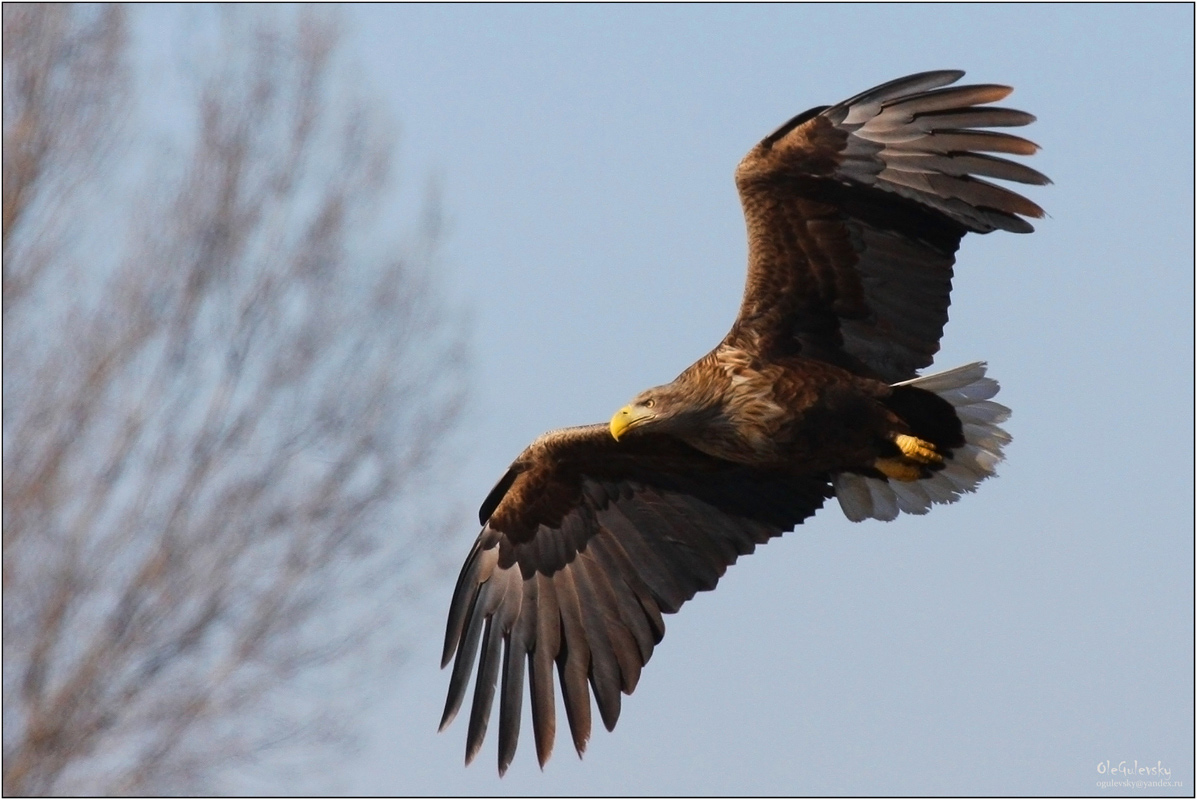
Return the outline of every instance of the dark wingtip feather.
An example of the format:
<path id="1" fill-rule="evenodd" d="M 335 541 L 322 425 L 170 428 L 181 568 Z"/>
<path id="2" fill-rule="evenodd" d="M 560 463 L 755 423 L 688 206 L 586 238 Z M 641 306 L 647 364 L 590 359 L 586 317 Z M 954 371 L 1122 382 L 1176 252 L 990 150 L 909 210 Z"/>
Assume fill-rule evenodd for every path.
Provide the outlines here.
<path id="1" fill-rule="evenodd" d="M 464 633 L 450 679 L 450 684 L 439 730 L 443 730 L 454 719 L 462 704 L 470 675 L 472 671 L 482 630 L 482 614 L 475 614 L 476 597 L 468 614 L 469 622 Z"/>
<path id="2" fill-rule="evenodd" d="M 892 80 L 871 88 L 837 104 L 837 108 L 886 99 L 913 92 L 931 90 L 954 83 L 965 75 L 964 70 L 934 70 L 917 73 Z"/>
<path id="3" fill-rule="evenodd" d="M 524 653 L 516 651 L 514 658 L 519 666 L 514 666 L 510 642 L 508 648 L 509 652 L 505 660 L 500 695 L 500 717 L 498 751 L 498 770 L 501 778 L 513 760 L 517 748 L 520 723 L 520 704 L 522 697 L 523 670 L 522 669 Z"/>
<path id="4" fill-rule="evenodd" d="M 472 566 L 472 553 L 470 562 L 468 560 L 459 577 L 450 606 L 442 652 L 441 669 L 445 668 L 453 658 L 459 646 L 465 620 L 465 613 L 467 608 L 474 603 L 478 586 L 468 587 L 466 583 Z"/>
<path id="5" fill-rule="evenodd" d="M 557 663 L 562 697 L 575 748 L 580 758 L 584 752 L 591 733 L 591 716 L 590 695 L 587 676 L 590 657 L 573 570 L 568 566 L 557 574 L 554 584 L 557 589 L 563 632 Z"/>
<path id="6" fill-rule="evenodd" d="M 549 577 L 539 573 L 535 577 L 538 595 L 538 602 L 535 607 L 537 619 L 535 632 L 536 648 L 528 657 L 528 673 L 533 729 L 538 762 L 542 770 L 552 754 L 556 731 L 555 701 L 552 666 L 560 647 L 561 624 L 555 588 Z"/>
<path id="7" fill-rule="evenodd" d="M 477 599 L 482 579 L 488 576 L 498 558 L 494 545 L 497 541 L 497 533 L 485 527 L 474 545 L 458 577 L 452 598 L 446 628 L 441 664 L 442 669 L 447 665 L 463 642 L 463 629 Z"/>
<path id="8" fill-rule="evenodd" d="M 591 733 L 590 696 L 585 674 L 580 672 L 566 661 L 558 658 L 558 667 L 564 704 L 572 741 L 579 759 L 583 758 Z"/>
<path id="9" fill-rule="evenodd" d="M 546 658 L 539 653 L 529 655 L 529 677 L 534 738 L 538 763 L 542 771 L 552 754 L 556 734 L 555 704 L 551 658 Z"/>
<path id="10" fill-rule="evenodd" d="M 946 87 L 924 92 L 910 94 L 894 100 L 890 107 L 897 108 L 917 116 L 931 112 L 958 109 L 996 102 L 1009 96 L 1014 90 L 1011 86 L 999 84 L 970 84 L 970 85 Z"/>
<path id="11" fill-rule="evenodd" d="M 1033 225 L 1020 217 L 1002 214 L 1002 221 L 998 224 L 998 228 L 1006 232 L 1022 234 L 1035 232 Z M 1001 212 L 996 213 L 1001 214 Z"/>
<path id="12" fill-rule="evenodd" d="M 538 593 L 536 581 L 532 580 L 523 585 L 523 604 L 528 613 L 521 613 L 511 629 L 506 640 L 500 694 L 500 707 L 498 749 L 498 767 L 500 778 L 504 775 L 516 752 L 521 724 L 521 718 L 525 664 L 535 641 L 537 618 L 536 612 Z"/>
<path id="13" fill-rule="evenodd" d="M 483 640 L 482 653 L 475 682 L 475 693 L 468 728 L 466 757 L 465 762 L 467 766 L 473 761 L 480 749 L 486 733 L 493 701 L 500 664 L 499 654 L 502 641 L 502 634 L 497 630 L 492 616 L 487 618 Z"/>
<path id="14" fill-rule="evenodd" d="M 602 571 L 590 556 L 584 553 L 570 566 L 578 594 L 583 632 L 590 652 L 589 663 L 589 677 L 594 697 L 604 725 L 608 731 L 613 730 L 620 713 L 620 672 L 615 647 L 611 640 L 612 631 L 609 627 L 608 615 L 617 616 L 618 612 L 609 598 L 604 596 L 595 584 L 596 576 L 591 573 Z"/>

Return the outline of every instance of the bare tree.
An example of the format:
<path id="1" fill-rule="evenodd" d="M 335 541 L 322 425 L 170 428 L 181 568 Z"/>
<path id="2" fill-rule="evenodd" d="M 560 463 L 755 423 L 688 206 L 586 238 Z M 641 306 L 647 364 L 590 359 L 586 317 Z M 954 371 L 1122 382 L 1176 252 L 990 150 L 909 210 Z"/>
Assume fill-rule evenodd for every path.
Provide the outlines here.
<path id="1" fill-rule="evenodd" d="M 173 111 L 192 133 L 159 158 L 137 133 L 137 91 L 123 6 L 4 5 L 4 50 L 3 785 L 5 794 L 218 792 L 223 771 L 275 745 L 304 741 L 324 729 L 321 698 L 309 688 L 333 686 L 373 631 L 391 632 L 402 613 L 383 602 L 410 589 L 450 520 L 422 499 L 444 466 L 443 444 L 459 417 L 463 388 L 463 340 L 445 311 L 433 281 L 435 214 L 396 259 L 371 212 L 385 194 L 392 144 L 381 124 L 337 87 L 335 25 L 311 14 L 236 17 L 219 28 L 222 44 L 191 105 Z"/>

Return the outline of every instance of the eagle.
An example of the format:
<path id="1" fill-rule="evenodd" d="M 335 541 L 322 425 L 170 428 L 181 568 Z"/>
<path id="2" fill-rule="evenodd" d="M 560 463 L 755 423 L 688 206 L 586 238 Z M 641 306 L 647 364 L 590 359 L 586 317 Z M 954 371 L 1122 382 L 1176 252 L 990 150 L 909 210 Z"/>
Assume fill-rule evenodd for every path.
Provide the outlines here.
<path id="1" fill-rule="evenodd" d="M 498 768 L 501 776 L 515 757 L 526 674 L 537 758 L 542 769 L 554 746 L 558 683 L 574 747 L 581 757 L 591 734 L 591 696 L 608 731 L 665 631 L 664 618 L 700 591 L 712 590 L 731 563 L 811 517 L 832 496 L 851 521 L 926 513 L 933 504 L 954 502 L 992 474 L 1010 437 L 1000 426 L 1011 411 L 991 399 L 999 390 L 982 361 L 920 378 L 917 371 L 931 364 L 947 321 L 955 252 L 966 232 L 1028 232 L 1044 211 L 1033 202 L 984 178 L 1036 185 L 1051 183 L 1042 173 L 993 153 L 1031 156 L 1039 146 L 1021 137 L 990 129 L 1027 125 L 1036 118 L 1025 112 L 991 105 L 1013 91 L 1002 84 L 955 85 L 964 72 L 942 69 L 895 79 L 831 106 L 818 106 L 792 118 L 751 149 L 734 171 L 749 236 L 747 282 L 738 315 L 725 339 L 671 382 L 639 393 L 606 423 L 548 431 L 517 456 L 480 506 L 481 531 L 459 574 L 448 615 L 441 668 L 454 661 L 440 730 L 459 712 L 478 661 L 465 750 L 468 765 L 480 750 L 498 689 Z"/>

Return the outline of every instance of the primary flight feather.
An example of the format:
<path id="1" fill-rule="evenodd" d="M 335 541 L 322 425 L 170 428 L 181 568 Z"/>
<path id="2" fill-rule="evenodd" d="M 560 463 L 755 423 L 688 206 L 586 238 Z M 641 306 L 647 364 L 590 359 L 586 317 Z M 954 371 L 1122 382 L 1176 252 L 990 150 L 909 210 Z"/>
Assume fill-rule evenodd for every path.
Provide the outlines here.
<path id="1" fill-rule="evenodd" d="M 1038 146 L 1020 137 L 987 129 L 1026 125 L 1035 119 L 1024 112 L 990 106 L 1012 90 L 1000 85 L 952 86 L 964 72 L 934 71 L 899 78 L 834 105 L 812 109 L 790 120 L 751 149 L 735 170 L 749 235 L 748 277 L 739 315 L 723 342 L 668 384 L 644 391 L 603 424 L 552 431 L 538 438 L 513 462 L 479 509 L 483 528 L 460 573 L 451 604 L 441 665 L 454 661 L 441 729 L 450 723 L 461 707 L 477 659 L 477 672 L 467 735 L 466 762 L 475 758 L 487 730 L 496 689 L 499 695 L 498 762 L 501 775 L 515 756 L 526 674 L 538 761 L 544 766 L 555 740 L 557 685 L 575 748 L 582 754 L 591 732 L 591 693 L 604 725 L 610 730 L 665 630 L 663 615 L 675 612 L 698 591 L 713 589 L 729 564 L 814 514 L 833 495 L 849 520 L 927 513 L 932 504 L 953 502 L 991 474 L 1010 438 L 1000 426 L 1010 411 L 991 400 L 998 388 L 979 363 L 920 378 L 916 371 L 931 364 L 946 322 L 955 251 L 966 232 L 1030 232 L 1041 207 L 986 178 L 1045 185 L 1049 179 L 1031 168 L 991 153 L 1032 155 Z"/>

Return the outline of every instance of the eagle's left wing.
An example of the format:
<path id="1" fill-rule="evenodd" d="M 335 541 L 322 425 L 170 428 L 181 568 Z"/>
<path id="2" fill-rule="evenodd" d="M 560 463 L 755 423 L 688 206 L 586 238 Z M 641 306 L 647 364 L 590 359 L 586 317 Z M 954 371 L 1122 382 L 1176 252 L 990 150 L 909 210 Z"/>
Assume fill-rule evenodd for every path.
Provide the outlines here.
<path id="1" fill-rule="evenodd" d="M 983 129 L 1026 125 L 1035 119 L 1025 112 L 984 105 L 1004 98 L 1012 89 L 997 85 L 948 86 L 964 75 L 959 71 L 935 71 L 894 80 L 830 107 L 815 108 L 794 118 L 759 143 L 741 162 L 735 174 L 749 231 L 748 279 L 740 312 L 727 343 L 763 354 L 799 353 L 893 382 L 908 379 L 933 361 L 946 322 L 955 251 L 966 232 L 1033 231 L 1024 217 L 1041 217 L 1044 211 L 1032 201 L 977 176 L 1034 184 L 1049 183 L 1047 177 L 1021 164 L 982 153 L 1033 154 L 1038 146 L 1022 138 Z"/>

